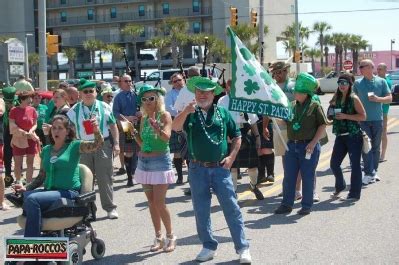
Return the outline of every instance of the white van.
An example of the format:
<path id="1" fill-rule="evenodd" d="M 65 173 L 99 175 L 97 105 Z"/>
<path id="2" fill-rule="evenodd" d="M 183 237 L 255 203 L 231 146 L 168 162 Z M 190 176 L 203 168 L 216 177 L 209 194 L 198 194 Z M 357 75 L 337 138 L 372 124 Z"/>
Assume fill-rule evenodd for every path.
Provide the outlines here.
<path id="1" fill-rule="evenodd" d="M 146 78 L 146 83 L 150 84 L 154 86 L 159 84 L 159 79 L 161 84 L 161 86 L 165 88 L 167 92 L 171 90 L 173 85 L 169 84 L 170 78 L 174 73 L 179 72 L 180 72 L 180 69 L 166 69 L 164 70 L 154 70 L 147 73 Z M 213 78 L 217 78 L 221 75 L 221 70 L 216 67 L 215 68 Z M 212 67 L 206 67 L 207 72 L 207 76 L 210 76 L 212 71 Z M 184 68 L 185 75 L 187 76 L 188 72 L 188 68 Z M 139 86 L 144 83 L 141 81 L 136 83 L 134 83 L 138 86 Z M 203 68 L 199 67 L 201 72 Z"/>

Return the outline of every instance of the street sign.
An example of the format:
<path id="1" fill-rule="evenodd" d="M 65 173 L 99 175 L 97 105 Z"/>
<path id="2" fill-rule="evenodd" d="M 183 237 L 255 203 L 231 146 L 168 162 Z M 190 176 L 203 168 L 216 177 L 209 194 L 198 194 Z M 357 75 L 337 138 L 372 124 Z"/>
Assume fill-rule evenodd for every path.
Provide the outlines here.
<path id="1" fill-rule="evenodd" d="M 345 62 L 344 60 L 343 66 L 344 70 L 351 70 L 353 68 L 353 64 L 352 61 L 348 60 L 346 60 Z"/>
<path id="2" fill-rule="evenodd" d="M 10 72 L 9 70 L 10 75 L 14 75 L 16 76 L 23 75 L 24 73 L 24 66 L 22 65 L 11 65 L 9 66 L 10 68 Z"/>
<path id="3" fill-rule="evenodd" d="M 94 74 L 93 73 L 92 71 L 86 71 L 84 72 L 77 72 L 77 77 L 80 78 L 85 78 L 90 77 Z"/>
<path id="4" fill-rule="evenodd" d="M 25 47 L 19 40 L 13 39 L 9 42 L 8 43 L 7 47 L 8 55 L 8 62 L 19 62 L 24 63 L 25 59 Z"/>

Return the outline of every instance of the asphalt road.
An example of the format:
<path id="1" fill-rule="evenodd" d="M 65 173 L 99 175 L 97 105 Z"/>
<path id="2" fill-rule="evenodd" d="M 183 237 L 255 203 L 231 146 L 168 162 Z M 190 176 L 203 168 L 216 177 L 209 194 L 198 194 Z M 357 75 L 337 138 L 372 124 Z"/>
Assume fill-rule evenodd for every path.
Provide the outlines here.
<path id="1" fill-rule="evenodd" d="M 361 201 L 353 203 L 330 199 L 330 194 L 334 189 L 334 178 L 329 168 L 329 164 L 334 138 L 328 128 L 330 142 L 322 148 L 322 152 L 317 170 L 317 192 L 321 198 L 320 202 L 315 204 L 310 215 L 302 217 L 295 213 L 301 204 L 296 203 L 294 211 L 288 216 L 273 215 L 273 211 L 282 200 L 278 195 L 281 191 L 282 171 L 281 158 L 276 158 L 276 182 L 272 185 L 263 185 L 261 189 L 266 198 L 262 201 L 257 201 L 252 193 L 248 191 L 248 178 L 245 174 L 238 187 L 238 198 L 244 218 L 247 238 L 250 242 L 253 264 L 399 264 L 399 183 L 397 162 L 399 137 L 399 107 L 393 106 L 390 111 L 389 130 L 389 143 L 386 162 L 380 164 L 379 174 L 381 181 L 363 188 Z M 96 261 L 92 258 L 89 250 L 84 257 L 84 264 L 197 264 L 193 260 L 202 247 L 196 233 L 194 215 L 190 197 L 183 195 L 183 190 L 188 187 L 187 183 L 180 186 L 172 185 L 167 195 L 167 203 L 171 212 L 174 231 L 178 239 L 178 246 L 173 253 L 150 253 L 149 248 L 154 238 L 154 234 L 145 197 L 139 184 L 131 188 L 125 187 L 126 176 L 115 176 L 115 199 L 120 217 L 116 220 L 108 220 L 104 211 L 99 208 L 98 215 L 99 220 L 93 224 L 98 233 L 98 237 L 104 239 L 106 246 L 106 255 L 102 260 Z M 238 264 L 238 256 L 235 252 L 228 228 L 217 200 L 214 195 L 212 206 L 212 222 L 215 235 L 220 244 L 218 249 L 216 258 L 206 264 Z M 20 208 L 0 212 L 0 232 L 1 236 L 21 235 L 22 231 L 16 224 L 16 218 L 21 212 Z M 349 183 L 349 172 L 348 159 L 345 159 L 343 166 L 347 183 Z M 328 94 L 321 97 L 325 109 L 332 94 Z M 4 255 L 4 242 L 0 240 L 0 262 Z"/>

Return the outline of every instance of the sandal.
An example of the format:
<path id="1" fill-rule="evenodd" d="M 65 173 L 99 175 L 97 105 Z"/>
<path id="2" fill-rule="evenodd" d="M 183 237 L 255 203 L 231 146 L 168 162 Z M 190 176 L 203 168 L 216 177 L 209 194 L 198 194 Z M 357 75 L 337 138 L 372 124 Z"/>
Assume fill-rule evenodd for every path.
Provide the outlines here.
<path id="1" fill-rule="evenodd" d="M 339 191 L 334 191 L 334 192 L 330 194 L 330 198 L 333 199 L 337 199 L 341 198 L 340 195 L 341 194 L 343 190 Z"/>
<path id="2" fill-rule="evenodd" d="M 172 235 L 167 235 L 165 244 L 164 249 L 165 252 L 170 252 L 174 251 L 176 247 L 176 243 L 177 237 L 175 235 L 171 234 Z"/>
<path id="3" fill-rule="evenodd" d="M 0 210 L 5 211 L 10 210 L 11 209 L 9 205 L 7 203 L 3 202 L 1 206 L 0 204 Z"/>
<path id="4" fill-rule="evenodd" d="M 154 241 L 153 245 L 150 247 L 150 251 L 153 252 L 157 251 L 163 248 L 165 244 L 165 240 L 162 236 L 162 235 L 160 236 L 155 238 Z"/>

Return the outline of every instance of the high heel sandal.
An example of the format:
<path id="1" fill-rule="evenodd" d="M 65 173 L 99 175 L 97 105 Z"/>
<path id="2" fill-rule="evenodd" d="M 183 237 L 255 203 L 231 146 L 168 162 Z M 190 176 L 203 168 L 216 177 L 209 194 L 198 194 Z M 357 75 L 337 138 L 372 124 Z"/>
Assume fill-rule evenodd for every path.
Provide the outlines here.
<path id="1" fill-rule="evenodd" d="M 161 249 L 163 249 L 163 248 L 165 244 L 165 240 L 162 236 L 161 234 L 160 236 L 155 238 L 154 241 L 153 245 L 151 246 L 150 251 L 153 252 L 157 251 Z"/>
<path id="2" fill-rule="evenodd" d="M 172 252 L 174 251 L 176 247 L 176 243 L 177 237 L 175 235 L 171 234 L 169 236 L 169 234 L 166 236 L 164 250 L 166 252 Z"/>

